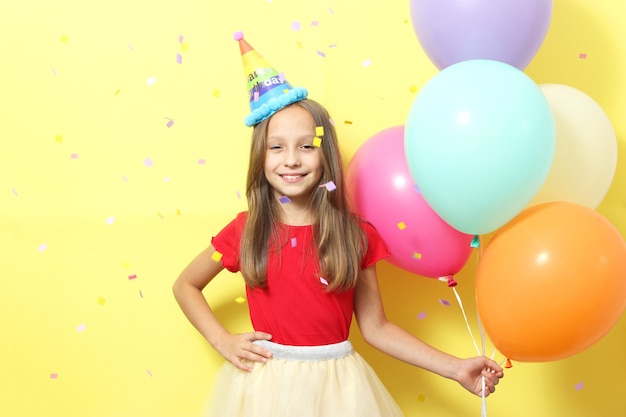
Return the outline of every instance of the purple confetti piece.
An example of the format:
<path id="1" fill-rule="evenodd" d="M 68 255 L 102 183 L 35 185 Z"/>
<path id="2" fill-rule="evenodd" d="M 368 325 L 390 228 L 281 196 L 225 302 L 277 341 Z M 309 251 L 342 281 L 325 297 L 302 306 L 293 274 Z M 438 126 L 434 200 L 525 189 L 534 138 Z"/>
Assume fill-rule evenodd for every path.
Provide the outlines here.
<path id="1" fill-rule="evenodd" d="M 291 201 L 288 196 L 283 196 L 279 198 L 279 202 L 283 204 L 289 203 Z"/>
<path id="2" fill-rule="evenodd" d="M 178 64 L 182 64 L 182 55 L 179 53 L 177 53 L 176 56 L 176 61 Z"/>
<path id="3" fill-rule="evenodd" d="M 83 332 L 86 328 L 86 324 L 82 324 L 78 326 L 77 327 L 77 332 Z"/>
<path id="4" fill-rule="evenodd" d="M 174 120 L 173 119 L 169 119 L 166 125 L 169 129 L 174 123 Z"/>
<path id="5" fill-rule="evenodd" d="M 450 306 L 450 302 L 444 299 L 439 299 L 439 301 L 442 305 L 446 306 Z"/>
<path id="6" fill-rule="evenodd" d="M 337 46 L 336 42 L 335 44 L 332 44 L 328 45 L 328 48 L 333 48 L 337 47 Z"/>
<path id="7" fill-rule="evenodd" d="M 151 158 L 146 158 L 144 161 L 144 165 L 149 168 L 149 167 L 153 166 L 153 160 L 152 162 Z"/>
<path id="8" fill-rule="evenodd" d="M 296 31 L 300 31 L 301 26 L 299 21 L 293 21 L 291 26 L 292 30 Z"/>
<path id="9" fill-rule="evenodd" d="M 418 185 L 416 184 L 414 184 L 413 187 L 416 192 L 421 194 L 421 191 Z"/>
<path id="10" fill-rule="evenodd" d="M 326 54 L 323 52 L 319 50 L 317 51 L 317 55 L 318 55 L 324 58 L 326 57 Z"/>
<path id="11" fill-rule="evenodd" d="M 423 320 L 426 316 L 426 312 L 423 312 L 419 313 L 417 317 L 419 321 L 420 320 Z"/>
<path id="12" fill-rule="evenodd" d="M 329 181 L 329 182 L 325 184 L 325 188 L 326 187 L 328 191 L 333 191 L 337 188 L 334 182 L 333 181 Z"/>
<path id="13" fill-rule="evenodd" d="M 580 382 L 575 385 L 575 390 L 580 390 L 584 388 L 584 383 L 582 382 Z"/>
<path id="14" fill-rule="evenodd" d="M 296 247 L 297 245 L 297 238 L 293 237 L 295 238 L 291 238 L 291 247 Z"/>
<path id="15" fill-rule="evenodd" d="M 47 250 L 47 244 L 45 243 L 41 245 L 38 248 L 39 251 L 42 252 Z"/>
<path id="16" fill-rule="evenodd" d="M 58 76 L 58 75 L 57 71 L 53 68 L 51 70 L 54 76 Z"/>
<path id="17" fill-rule="evenodd" d="M 110 224 L 114 223 L 115 219 L 113 216 L 110 217 L 106 219 L 106 224 Z"/>

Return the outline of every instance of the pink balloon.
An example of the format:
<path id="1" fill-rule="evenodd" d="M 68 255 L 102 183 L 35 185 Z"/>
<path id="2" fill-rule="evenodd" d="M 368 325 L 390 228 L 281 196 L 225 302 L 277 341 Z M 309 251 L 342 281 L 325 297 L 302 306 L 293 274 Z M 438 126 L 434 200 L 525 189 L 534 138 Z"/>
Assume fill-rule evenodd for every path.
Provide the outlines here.
<path id="1" fill-rule="evenodd" d="M 433 211 L 416 188 L 411 177 L 404 151 L 404 126 L 396 126 L 384 130 L 371 137 L 357 150 L 349 164 L 346 179 L 347 187 L 353 209 L 376 227 L 391 253 L 386 260 L 401 269 L 430 278 L 438 278 L 456 274 L 464 267 L 472 251 L 471 244 L 473 236 L 461 232 L 449 225 Z"/>

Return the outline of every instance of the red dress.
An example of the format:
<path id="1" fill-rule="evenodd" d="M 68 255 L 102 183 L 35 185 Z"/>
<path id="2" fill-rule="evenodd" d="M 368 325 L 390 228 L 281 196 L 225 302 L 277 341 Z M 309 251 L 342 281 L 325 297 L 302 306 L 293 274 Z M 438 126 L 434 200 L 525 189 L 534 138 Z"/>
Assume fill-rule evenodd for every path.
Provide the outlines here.
<path id="1" fill-rule="evenodd" d="M 271 333 L 273 342 L 286 345 L 301 346 L 324 345 L 341 342 L 348 339 L 354 304 L 354 290 L 327 292 L 326 287 L 326 279 L 319 274 L 315 249 L 312 239 L 312 226 L 292 226 L 282 225 L 281 229 L 285 232 L 280 254 L 270 251 L 267 269 L 267 287 L 254 289 L 246 288 L 251 321 L 255 330 Z M 232 272 L 239 272 L 239 251 L 241 238 L 247 215 L 242 212 L 211 240 L 213 247 L 222 254 L 222 262 L 225 268 Z M 367 239 L 367 250 L 361 264 L 362 269 L 369 267 L 389 254 L 379 234 L 370 223 L 363 221 L 360 225 Z"/>

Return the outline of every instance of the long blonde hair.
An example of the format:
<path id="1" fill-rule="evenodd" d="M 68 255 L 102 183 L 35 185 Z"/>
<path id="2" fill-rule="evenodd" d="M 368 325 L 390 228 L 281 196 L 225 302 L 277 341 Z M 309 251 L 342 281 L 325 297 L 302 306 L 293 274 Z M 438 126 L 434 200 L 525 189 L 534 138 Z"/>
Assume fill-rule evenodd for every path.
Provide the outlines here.
<path id="1" fill-rule="evenodd" d="M 319 262 L 319 274 L 329 282 L 327 290 L 343 290 L 355 287 L 359 275 L 362 258 L 367 248 L 367 242 L 359 224 L 358 218 L 350 212 L 347 201 L 342 162 L 335 129 L 325 108 L 313 100 L 305 99 L 292 104 L 306 109 L 313 117 L 316 126 L 322 126 L 324 134 L 320 147 L 321 151 L 320 158 L 323 170 L 319 185 L 332 181 L 337 188 L 330 193 L 325 187 L 316 187 L 311 198 L 311 209 L 313 228 L 313 238 Z M 270 119 L 266 119 L 254 127 L 253 131 L 246 190 L 248 205 L 248 214 L 242 238 L 240 250 L 240 268 L 247 285 L 251 287 L 266 287 L 267 261 L 271 248 L 280 248 L 279 237 L 276 232 L 279 225 L 280 208 L 272 189 L 264 174 L 267 128 Z"/>

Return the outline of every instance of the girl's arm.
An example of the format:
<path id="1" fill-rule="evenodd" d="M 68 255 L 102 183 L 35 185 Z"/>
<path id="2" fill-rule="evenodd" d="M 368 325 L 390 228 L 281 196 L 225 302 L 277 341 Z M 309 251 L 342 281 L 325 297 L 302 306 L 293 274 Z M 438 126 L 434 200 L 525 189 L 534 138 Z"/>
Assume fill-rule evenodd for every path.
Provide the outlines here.
<path id="1" fill-rule="evenodd" d="M 255 340 L 269 340 L 272 336 L 263 332 L 253 332 L 242 334 L 232 334 L 225 329 L 217 319 L 201 291 L 224 269 L 221 261 L 216 261 L 212 257 L 215 251 L 211 245 L 196 257 L 182 272 L 173 285 L 173 292 L 176 299 L 183 312 L 190 322 L 219 353 L 226 359 L 242 370 L 249 371 L 253 369 L 242 361 L 245 360 L 258 361 L 262 362 L 271 356 L 270 352 L 252 343 Z"/>
<path id="2" fill-rule="evenodd" d="M 485 377 L 485 396 L 495 391 L 495 386 L 503 375 L 502 368 L 494 361 L 485 357 L 478 357 L 467 359 L 461 359 L 436 349 L 427 344 L 388 320 L 385 314 L 377 281 L 376 268 L 374 264 L 361 272 L 355 293 L 355 316 L 364 339 L 375 348 L 395 358 L 445 377 L 456 381 L 469 391 L 477 395 L 482 395 L 482 377 Z"/>

